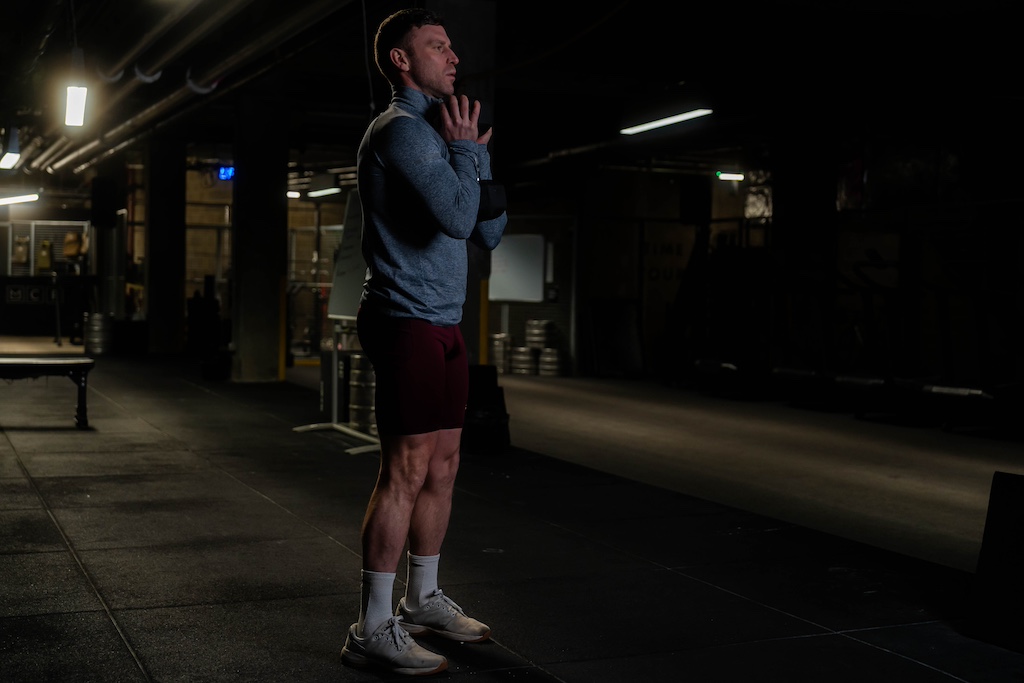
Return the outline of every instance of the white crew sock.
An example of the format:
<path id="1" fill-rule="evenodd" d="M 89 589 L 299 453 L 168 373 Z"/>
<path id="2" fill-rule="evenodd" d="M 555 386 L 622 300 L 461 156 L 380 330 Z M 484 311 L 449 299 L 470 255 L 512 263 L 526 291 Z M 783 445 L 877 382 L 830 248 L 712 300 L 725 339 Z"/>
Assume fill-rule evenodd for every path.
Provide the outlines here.
<path id="1" fill-rule="evenodd" d="M 414 610 L 422 607 L 438 588 L 437 576 L 440 555 L 420 556 L 407 553 L 408 572 L 406 594 L 406 605 Z"/>
<path id="2" fill-rule="evenodd" d="M 361 601 L 357 629 L 357 634 L 360 638 L 372 635 L 379 626 L 393 616 L 393 591 L 396 574 L 361 570 Z"/>

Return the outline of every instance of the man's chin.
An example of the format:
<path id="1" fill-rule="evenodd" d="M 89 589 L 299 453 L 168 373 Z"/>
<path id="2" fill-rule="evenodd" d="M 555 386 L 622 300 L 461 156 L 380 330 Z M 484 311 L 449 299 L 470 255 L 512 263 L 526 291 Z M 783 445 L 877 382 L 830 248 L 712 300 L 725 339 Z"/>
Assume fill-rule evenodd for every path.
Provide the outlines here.
<path id="1" fill-rule="evenodd" d="M 454 95 L 456 90 L 455 85 L 455 81 L 454 77 L 445 77 L 444 81 L 438 85 L 439 90 L 443 91 L 443 96 L 447 97 L 448 96 Z"/>
<path id="2" fill-rule="evenodd" d="M 427 88 L 425 87 L 421 89 L 425 94 L 435 99 L 445 99 L 455 94 L 454 84 L 449 87 L 443 88 Z"/>

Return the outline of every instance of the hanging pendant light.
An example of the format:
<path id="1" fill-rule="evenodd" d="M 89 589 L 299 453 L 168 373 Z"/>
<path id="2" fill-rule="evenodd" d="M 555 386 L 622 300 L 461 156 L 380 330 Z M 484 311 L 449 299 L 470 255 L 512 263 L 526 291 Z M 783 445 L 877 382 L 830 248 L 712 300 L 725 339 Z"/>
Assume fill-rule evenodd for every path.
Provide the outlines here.
<path id="1" fill-rule="evenodd" d="M 67 87 L 67 92 L 65 126 L 79 127 L 84 125 L 84 114 L 88 90 L 81 79 L 84 72 L 84 57 L 82 49 L 75 46 L 72 52 L 72 81 Z"/>
<path id="2" fill-rule="evenodd" d="M 88 90 L 84 81 L 84 54 L 77 42 L 77 25 L 73 0 L 69 0 L 70 14 L 72 25 L 72 41 L 73 39 L 71 81 L 66 90 L 66 108 L 65 125 L 71 127 L 80 127 L 84 125 L 84 116 Z"/>

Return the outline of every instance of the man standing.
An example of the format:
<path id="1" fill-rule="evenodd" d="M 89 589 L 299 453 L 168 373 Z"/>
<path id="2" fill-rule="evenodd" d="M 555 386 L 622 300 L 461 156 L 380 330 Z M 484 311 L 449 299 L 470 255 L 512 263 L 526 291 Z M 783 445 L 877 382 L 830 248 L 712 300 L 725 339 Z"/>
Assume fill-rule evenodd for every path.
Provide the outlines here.
<path id="1" fill-rule="evenodd" d="M 393 88 L 390 106 L 370 123 L 358 151 L 358 187 L 363 217 L 362 251 L 368 267 L 357 319 L 359 341 L 375 370 L 375 416 L 381 444 L 381 469 L 362 524 L 361 604 L 358 621 L 351 626 L 341 655 L 345 663 L 354 666 L 376 665 L 400 674 L 431 674 L 447 669 L 447 659 L 419 645 L 410 635 L 432 634 L 466 643 L 489 639 L 490 627 L 470 617 L 438 588 L 437 574 L 441 548 L 449 522 L 468 392 L 468 360 L 459 325 L 466 296 L 468 264 L 467 239 L 488 250 L 497 247 L 507 221 L 504 211 L 481 206 L 480 181 L 492 178 L 487 146 L 492 130 L 478 132 L 480 104 L 455 95 L 456 56 L 440 17 L 423 9 L 406 9 L 389 16 L 379 26 L 374 43 L 375 62 Z M 407 588 L 395 611 L 392 602 L 394 580 L 407 542 Z"/>

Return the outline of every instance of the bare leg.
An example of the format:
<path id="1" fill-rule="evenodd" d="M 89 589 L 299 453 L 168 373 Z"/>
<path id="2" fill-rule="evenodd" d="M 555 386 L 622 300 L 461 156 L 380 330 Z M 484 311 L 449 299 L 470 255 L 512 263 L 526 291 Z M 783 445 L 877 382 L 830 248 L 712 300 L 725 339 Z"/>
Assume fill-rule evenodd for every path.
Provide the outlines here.
<path id="1" fill-rule="evenodd" d="M 412 525 L 425 530 L 416 532 L 417 537 L 439 547 L 447 526 L 454 472 L 448 477 L 447 472 L 452 469 L 451 436 L 445 431 L 425 434 L 381 437 L 381 466 L 377 482 L 368 505 L 362 528 L 363 569 L 380 572 L 396 572 L 407 540 L 412 532 Z M 449 478 L 447 504 L 440 500 L 445 490 L 445 478 Z M 426 522 L 414 519 L 414 508 L 418 514 L 430 515 Z M 445 443 L 445 457 L 438 457 L 438 446 Z M 428 491 L 421 511 L 417 501 Z M 456 469 L 458 449 L 456 445 L 454 457 Z M 442 521 L 439 540 L 437 530 Z"/>
<path id="2" fill-rule="evenodd" d="M 414 506 L 409 529 L 409 547 L 412 554 L 428 556 L 439 554 L 446 534 L 451 514 L 454 485 L 459 465 L 462 428 L 438 431 L 434 453 L 430 461 L 426 479 Z"/>

